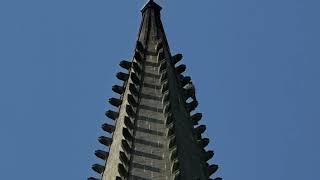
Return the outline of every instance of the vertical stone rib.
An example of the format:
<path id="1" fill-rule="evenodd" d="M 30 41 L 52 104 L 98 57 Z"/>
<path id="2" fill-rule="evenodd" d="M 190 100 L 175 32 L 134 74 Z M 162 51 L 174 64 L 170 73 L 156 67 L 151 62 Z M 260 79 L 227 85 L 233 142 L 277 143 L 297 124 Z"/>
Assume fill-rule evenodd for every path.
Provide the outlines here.
<path id="1" fill-rule="evenodd" d="M 157 79 L 158 78 L 157 69 L 157 59 L 155 55 L 155 48 L 158 35 L 155 21 L 159 16 L 159 11 L 157 11 L 153 8 L 143 9 L 143 16 L 148 17 L 145 29 L 141 32 L 148 32 L 138 39 L 145 40 L 146 55 L 145 64 L 149 64 L 144 67 L 145 76 L 144 77 L 141 93 L 142 93 L 139 106 L 138 117 L 136 124 L 136 128 L 134 146 L 134 154 L 132 157 L 131 162 L 129 179 L 139 179 L 147 177 L 151 179 L 166 179 L 167 176 L 165 172 L 166 170 L 165 165 L 163 141 L 164 141 L 163 136 L 165 130 L 163 120 L 163 116 L 161 112 L 162 106 L 160 99 L 161 95 L 159 91 L 156 87 L 159 86 Z M 156 120 L 155 122 L 150 122 L 151 119 Z"/>

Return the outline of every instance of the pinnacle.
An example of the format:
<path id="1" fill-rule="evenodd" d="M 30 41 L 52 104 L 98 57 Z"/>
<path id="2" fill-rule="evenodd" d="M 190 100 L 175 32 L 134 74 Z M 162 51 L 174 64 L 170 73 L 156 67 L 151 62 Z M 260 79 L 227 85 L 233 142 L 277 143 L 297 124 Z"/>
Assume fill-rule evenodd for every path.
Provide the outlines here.
<path id="1" fill-rule="evenodd" d="M 155 0 L 149 0 L 143 7 L 141 11 L 143 12 L 147 9 L 150 8 L 160 11 L 162 9 L 161 6 L 160 6 L 155 2 L 153 1 Z"/>

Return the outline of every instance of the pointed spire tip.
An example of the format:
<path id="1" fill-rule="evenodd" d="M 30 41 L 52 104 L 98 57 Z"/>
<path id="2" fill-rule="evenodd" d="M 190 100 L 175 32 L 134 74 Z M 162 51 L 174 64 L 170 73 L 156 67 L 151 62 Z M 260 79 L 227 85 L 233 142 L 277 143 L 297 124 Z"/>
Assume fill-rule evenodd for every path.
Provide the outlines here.
<path id="1" fill-rule="evenodd" d="M 159 11 L 163 8 L 155 2 L 153 1 L 155 0 L 149 0 L 143 7 L 141 11 L 143 13 L 146 9 L 151 8 L 155 9 L 155 10 Z"/>

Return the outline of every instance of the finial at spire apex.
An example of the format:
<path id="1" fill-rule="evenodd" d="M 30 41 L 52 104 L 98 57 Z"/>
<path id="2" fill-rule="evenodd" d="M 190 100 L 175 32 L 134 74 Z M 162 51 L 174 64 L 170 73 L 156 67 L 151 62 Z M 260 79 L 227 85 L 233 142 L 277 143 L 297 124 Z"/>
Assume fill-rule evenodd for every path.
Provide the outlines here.
<path id="1" fill-rule="evenodd" d="M 146 9 L 151 8 L 155 9 L 159 11 L 163 8 L 160 6 L 155 2 L 153 1 L 155 0 L 149 0 L 143 7 L 141 11 L 142 12 L 144 12 Z"/>

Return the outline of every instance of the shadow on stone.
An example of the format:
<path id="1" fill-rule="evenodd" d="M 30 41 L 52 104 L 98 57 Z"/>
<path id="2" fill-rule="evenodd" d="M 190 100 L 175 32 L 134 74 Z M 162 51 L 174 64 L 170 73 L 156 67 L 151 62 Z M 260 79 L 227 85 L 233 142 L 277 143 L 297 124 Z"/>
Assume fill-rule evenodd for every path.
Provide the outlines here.
<path id="1" fill-rule="evenodd" d="M 134 143 L 140 144 L 148 146 L 151 146 L 157 148 L 161 148 L 164 146 L 162 144 L 158 143 L 145 140 L 139 139 L 135 139 Z"/>
<path id="2" fill-rule="evenodd" d="M 158 168 L 153 167 L 149 166 L 136 163 L 132 163 L 133 167 L 136 168 L 145 170 L 159 173 L 162 171 Z"/>
<path id="3" fill-rule="evenodd" d="M 161 112 L 162 114 L 163 110 L 162 108 L 157 108 L 145 105 L 140 105 L 139 108 L 140 109 L 148 110 L 154 112 Z"/>
<path id="4" fill-rule="evenodd" d="M 136 129 L 137 131 L 149 134 L 154 135 L 161 136 L 165 135 L 161 132 L 157 131 L 144 128 L 138 127 Z"/>
<path id="5" fill-rule="evenodd" d="M 133 153 L 134 155 L 148 158 L 157 160 L 161 160 L 164 159 L 160 156 L 152 154 L 139 151 L 136 151 L 136 149 Z"/>
<path id="6" fill-rule="evenodd" d="M 144 83 L 143 86 L 144 87 L 155 89 L 161 89 L 161 86 L 159 85 L 155 85 L 148 83 Z"/>
<path id="7" fill-rule="evenodd" d="M 144 116 L 140 116 L 139 115 L 138 120 L 145 121 L 158 124 L 164 124 L 164 121 L 159 119 L 152 118 Z"/>

